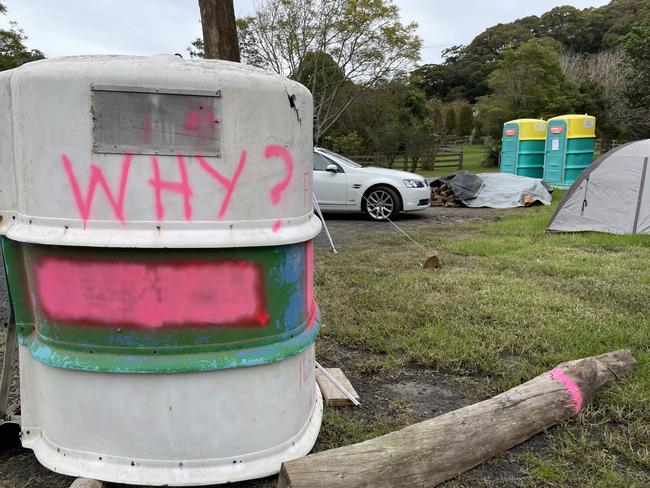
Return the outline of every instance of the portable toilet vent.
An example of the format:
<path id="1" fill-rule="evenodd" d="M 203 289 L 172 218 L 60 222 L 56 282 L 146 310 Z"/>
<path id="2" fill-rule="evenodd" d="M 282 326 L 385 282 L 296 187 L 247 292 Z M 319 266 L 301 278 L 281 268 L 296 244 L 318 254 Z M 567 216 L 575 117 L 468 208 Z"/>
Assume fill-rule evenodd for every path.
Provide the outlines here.
<path id="1" fill-rule="evenodd" d="M 1 241 L 18 332 L 22 415 L 22 442 L 45 466 L 60 473 L 122 483 L 156 485 L 202 485 L 262 477 L 279 471 L 281 462 L 306 455 L 315 443 L 322 416 L 322 401 L 314 380 L 314 341 L 319 328 L 318 310 L 313 298 L 313 240 L 322 226 L 312 211 L 312 97 L 305 87 L 288 79 L 236 63 L 210 60 L 187 60 L 167 55 L 150 57 L 90 56 L 38 61 L 0 74 L 0 113 Z"/>
<path id="2" fill-rule="evenodd" d="M 570 187 L 582 171 L 592 163 L 593 159 L 596 121 L 595 117 L 587 115 L 564 115 L 548 119 L 547 126 L 544 168 L 544 181 L 555 187 Z"/>
<path id="3" fill-rule="evenodd" d="M 539 119 L 518 119 L 504 123 L 500 164 L 501 172 L 536 178 L 542 178 L 544 165 L 544 146 L 546 135 L 546 121 Z"/>

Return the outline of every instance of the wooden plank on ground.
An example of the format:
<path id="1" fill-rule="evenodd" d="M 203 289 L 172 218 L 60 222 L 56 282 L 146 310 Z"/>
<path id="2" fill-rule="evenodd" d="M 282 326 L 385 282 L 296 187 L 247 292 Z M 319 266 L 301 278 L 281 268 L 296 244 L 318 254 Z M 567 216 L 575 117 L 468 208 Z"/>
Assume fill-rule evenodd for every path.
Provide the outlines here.
<path id="1" fill-rule="evenodd" d="M 353 405 L 352 401 L 347 398 L 321 371 L 316 370 L 316 379 L 327 406 L 333 406 L 331 407 Z M 340 368 L 326 368 L 327 372 L 333 376 L 355 399 L 359 400 L 359 396 L 349 381 Z"/>
<path id="2" fill-rule="evenodd" d="M 108 484 L 104 482 L 97 480 L 85 478 L 77 478 L 72 484 L 69 488 L 108 488 Z"/>

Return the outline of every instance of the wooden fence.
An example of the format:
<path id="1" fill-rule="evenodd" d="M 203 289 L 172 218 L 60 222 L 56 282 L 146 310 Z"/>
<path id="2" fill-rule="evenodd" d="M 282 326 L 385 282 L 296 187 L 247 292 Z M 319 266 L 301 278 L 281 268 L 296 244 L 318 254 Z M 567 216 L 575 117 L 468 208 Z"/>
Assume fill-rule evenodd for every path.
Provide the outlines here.
<path id="1" fill-rule="evenodd" d="M 431 157 L 431 170 L 446 168 L 455 168 L 462 170 L 463 168 L 464 152 L 462 147 L 452 146 L 438 146 Z"/>
<path id="2" fill-rule="evenodd" d="M 451 144 L 447 144 L 435 147 L 433 151 L 417 157 L 417 161 L 414 168 L 412 155 L 402 152 L 396 154 L 394 159 L 393 166 L 394 169 L 402 169 L 408 171 L 416 171 L 421 170 L 428 171 L 442 169 L 455 169 L 462 170 L 464 162 L 464 151 L 462 146 L 458 146 Z M 350 159 L 362 165 L 370 165 L 384 167 L 388 167 L 388 161 L 386 157 L 380 154 L 374 154 L 372 155 L 356 155 L 346 156 Z"/>
<path id="3" fill-rule="evenodd" d="M 607 152 L 612 149 L 614 149 L 630 141 L 626 140 L 614 139 L 609 140 L 598 138 L 595 142 L 595 149 L 602 154 Z"/>

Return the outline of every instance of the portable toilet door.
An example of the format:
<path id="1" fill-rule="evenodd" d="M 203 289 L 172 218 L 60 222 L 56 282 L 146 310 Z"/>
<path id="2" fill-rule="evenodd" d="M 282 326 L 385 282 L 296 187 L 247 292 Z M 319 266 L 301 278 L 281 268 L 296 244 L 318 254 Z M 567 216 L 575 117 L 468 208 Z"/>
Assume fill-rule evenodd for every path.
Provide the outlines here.
<path id="1" fill-rule="evenodd" d="M 501 172 L 542 179 L 544 163 L 544 148 L 546 133 L 546 121 L 539 119 L 518 119 L 504 123 L 502 143 L 501 164 Z"/>
<path id="2" fill-rule="evenodd" d="M 503 128 L 502 141 L 502 145 L 500 161 L 500 171 L 506 173 L 515 174 L 516 168 L 517 150 L 519 138 L 519 128 L 517 119 L 505 123 Z"/>
<path id="3" fill-rule="evenodd" d="M 592 116 L 586 115 L 564 115 L 548 119 L 544 167 L 544 181 L 556 187 L 569 187 L 586 167 L 592 163 L 594 147 L 596 118 Z"/>

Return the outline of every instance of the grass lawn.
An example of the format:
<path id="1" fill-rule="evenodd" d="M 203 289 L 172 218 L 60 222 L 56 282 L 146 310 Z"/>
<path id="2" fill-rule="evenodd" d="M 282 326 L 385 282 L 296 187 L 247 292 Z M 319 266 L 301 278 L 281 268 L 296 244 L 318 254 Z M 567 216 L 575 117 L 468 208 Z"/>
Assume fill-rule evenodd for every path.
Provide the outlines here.
<path id="1" fill-rule="evenodd" d="M 517 486 L 563 486 L 611 487 L 650 486 L 650 247 L 650 237 L 591 234 L 547 234 L 544 228 L 561 194 L 556 191 L 553 206 L 511 210 L 500 221 L 418 225 L 405 220 L 402 227 L 425 246 L 437 249 L 445 266 L 438 270 L 424 270 L 417 265 L 423 253 L 397 233 L 358 235 L 337 255 L 318 249 L 316 257 L 316 292 L 324 322 L 317 355 L 334 362 L 341 350 L 348 355 L 339 365 L 358 379 L 383 377 L 413 368 L 432 374 L 461 378 L 462 389 L 479 401 L 530 379 L 560 362 L 629 347 L 639 363 L 636 372 L 600 394 L 578 417 L 543 434 L 548 447 L 541 452 L 521 450 L 496 460 L 503 463 L 517 463 L 524 468 Z M 408 404 L 387 404 L 381 412 L 369 416 L 356 410 L 326 409 L 322 434 L 323 448 L 356 442 L 400 427 L 414 420 Z M 444 486 L 492 486 L 470 472 Z"/>

